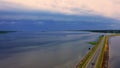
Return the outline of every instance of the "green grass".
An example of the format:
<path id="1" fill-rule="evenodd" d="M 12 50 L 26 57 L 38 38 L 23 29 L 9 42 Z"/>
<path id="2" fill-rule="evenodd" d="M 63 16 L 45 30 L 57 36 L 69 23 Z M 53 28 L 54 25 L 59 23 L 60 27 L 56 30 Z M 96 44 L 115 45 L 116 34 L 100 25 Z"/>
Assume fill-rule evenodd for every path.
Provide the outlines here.
<path id="1" fill-rule="evenodd" d="M 96 42 L 87 42 L 92 45 L 96 45 L 98 43 Z"/>
<path id="2" fill-rule="evenodd" d="M 104 42 L 103 46 L 104 45 L 100 54 L 98 60 L 97 65 L 96 63 L 96 68 L 101 68 L 104 56 L 104 50 L 106 41 L 105 43 L 106 39 L 106 36 L 105 38 Z"/>

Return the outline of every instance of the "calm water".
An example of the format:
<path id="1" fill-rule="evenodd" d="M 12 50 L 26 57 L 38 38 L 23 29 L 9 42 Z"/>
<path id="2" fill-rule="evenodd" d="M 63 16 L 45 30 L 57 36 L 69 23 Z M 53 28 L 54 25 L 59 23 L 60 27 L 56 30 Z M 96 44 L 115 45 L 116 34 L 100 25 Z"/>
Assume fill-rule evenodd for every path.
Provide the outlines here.
<path id="1" fill-rule="evenodd" d="M 86 43 L 88 42 L 97 40 L 96 39 L 100 35 L 95 33 L 79 32 L 67 32 L 63 31 L 65 32 L 19 32 L 4 34 L 0 34 L 0 68 L 74 68 L 75 66 L 80 60 L 88 51 L 88 48 L 94 46 Z"/>
<path id="2" fill-rule="evenodd" d="M 112 37 L 110 40 L 110 67 L 113 68 L 120 68 L 120 36 L 115 36 L 116 37 Z"/>

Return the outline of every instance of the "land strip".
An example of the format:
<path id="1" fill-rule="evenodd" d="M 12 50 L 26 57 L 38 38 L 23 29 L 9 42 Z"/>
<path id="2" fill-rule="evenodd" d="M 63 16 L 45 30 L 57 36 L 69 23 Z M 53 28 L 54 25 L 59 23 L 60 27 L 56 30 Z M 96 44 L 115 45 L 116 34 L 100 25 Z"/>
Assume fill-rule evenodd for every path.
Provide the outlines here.
<path id="1" fill-rule="evenodd" d="M 99 39 L 95 46 L 91 49 L 88 53 L 80 62 L 76 67 L 77 68 L 109 68 L 109 48 L 108 41 L 110 36 L 106 35 L 108 36 L 103 36 L 99 37 Z"/>
<path id="2" fill-rule="evenodd" d="M 89 68 L 87 67 L 91 68 L 89 66 L 93 67 L 90 65 L 93 64 L 94 65 L 93 61 L 95 61 L 97 60 L 93 58 L 97 57 L 99 50 L 98 49 L 102 47 L 99 45 L 103 45 L 100 43 L 103 42 L 104 36 L 100 36 L 98 42 L 97 43 L 88 53 L 80 62 L 76 67 L 77 68 Z M 99 46 L 100 46 L 100 47 L 99 48 Z"/>

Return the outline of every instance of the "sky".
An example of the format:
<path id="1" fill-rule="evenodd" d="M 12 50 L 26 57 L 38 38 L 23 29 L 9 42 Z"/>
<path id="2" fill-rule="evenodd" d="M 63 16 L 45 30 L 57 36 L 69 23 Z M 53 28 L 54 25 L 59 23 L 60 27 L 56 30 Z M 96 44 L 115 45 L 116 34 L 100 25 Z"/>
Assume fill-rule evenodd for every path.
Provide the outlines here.
<path id="1" fill-rule="evenodd" d="M 111 22 L 110 25 L 111 26 L 114 26 L 119 24 L 120 20 L 120 0 L 88 0 L 90 1 L 86 0 L 0 0 L 0 19 L 2 19 L 2 24 L 3 22 L 3 20 L 10 19 L 14 20 L 15 19 L 30 19 L 34 20 L 43 19 L 51 20 L 49 19 L 69 21 L 77 20 L 97 22 L 102 22 L 106 21 L 107 22 Z M 112 25 L 111 24 L 112 22 Z"/>
<path id="2" fill-rule="evenodd" d="M 119 18 L 120 14 L 120 1 L 118 0 L 88 0 L 90 1 L 86 0 L 0 0 L 0 10 L 3 11 L 1 10 L 6 11 L 20 11 L 18 10 L 25 11 L 44 11 L 51 12 L 55 13 L 54 12 L 58 13 L 69 14 L 83 15 L 88 14 L 102 15 L 108 17 L 119 19 L 120 17 Z"/>

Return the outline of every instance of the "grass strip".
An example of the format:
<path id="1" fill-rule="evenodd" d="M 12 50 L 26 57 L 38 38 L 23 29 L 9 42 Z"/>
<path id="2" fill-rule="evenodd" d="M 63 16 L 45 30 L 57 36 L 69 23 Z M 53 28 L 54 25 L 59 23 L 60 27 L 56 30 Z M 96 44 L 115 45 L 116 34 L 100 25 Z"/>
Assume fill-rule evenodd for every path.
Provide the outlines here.
<path id="1" fill-rule="evenodd" d="M 92 45 L 96 45 L 98 43 L 96 42 L 87 42 Z"/>
<path id="2" fill-rule="evenodd" d="M 107 45 L 108 41 L 108 36 L 106 36 L 104 42 L 104 44 L 102 45 L 104 45 L 101 52 L 99 57 L 97 61 L 97 63 L 95 67 L 96 68 L 102 68 L 103 65 L 102 65 L 104 61 L 104 57 L 106 50 L 107 52 L 108 43 Z"/>

